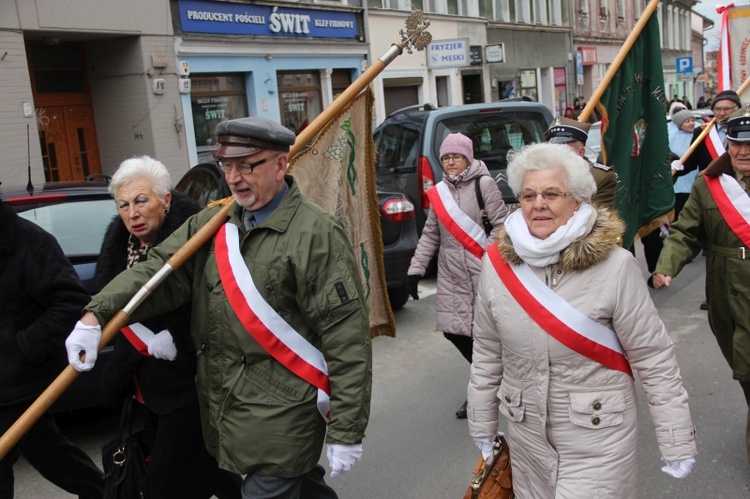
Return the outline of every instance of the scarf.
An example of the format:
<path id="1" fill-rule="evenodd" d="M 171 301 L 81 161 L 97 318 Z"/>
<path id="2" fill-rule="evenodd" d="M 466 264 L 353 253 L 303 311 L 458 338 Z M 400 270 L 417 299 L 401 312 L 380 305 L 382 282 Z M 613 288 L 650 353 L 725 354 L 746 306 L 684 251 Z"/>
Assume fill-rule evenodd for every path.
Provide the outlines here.
<path id="1" fill-rule="evenodd" d="M 444 174 L 444 179 L 452 184 L 456 185 L 466 178 L 470 173 L 474 167 L 478 162 L 477 160 L 473 160 L 475 161 L 471 164 L 459 174 L 455 175 Z"/>
<path id="2" fill-rule="evenodd" d="M 596 212 L 590 204 L 583 202 L 568 221 L 545 239 L 536 238 L 529 231 L 528 225 L 523 217 L 522 210 L 516 210 L 507 217 L 504 223 L 506 231 L 513 245 L 514 250 L 519 257 L 530 266 L 541 267 L 557 263 L 560 258 L 560 252 L 567 247 L 575 240 L 588 233 L 591 229 L 596 218 Z"/>

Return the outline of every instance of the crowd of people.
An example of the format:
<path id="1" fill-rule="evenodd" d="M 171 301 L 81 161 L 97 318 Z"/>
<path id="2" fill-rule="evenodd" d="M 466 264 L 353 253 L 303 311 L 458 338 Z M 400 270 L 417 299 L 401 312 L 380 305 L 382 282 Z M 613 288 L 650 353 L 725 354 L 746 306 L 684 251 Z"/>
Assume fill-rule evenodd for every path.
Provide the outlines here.
<path id="1" fill-rule="evenodd" d="M 590 125 L 562 115 L 546 131 L 547 143 L 529 145 L 509 154 L 508 181 L 520 204 L 511 214 L 484 162 L 474 157 L 472 139 L 459 133 L 446 135 L 439 149 L 443 178 L 428 192 L 430 211 L 409 270 L 411 296 L 419 299 L 419 281 L 437 256 L 436 326 L 471 365 L 466 398 L 455 417 L 467 418 L 470 437 L 486 459 L 491 455 L 502 415 L 507 422 L 516 497 L 636 497 L 638 409 L 635 374 L 645 394 L 665 473 L 680 479 L 691 472 L 697 454 L 695 430 L 673 343 L 652 301 L 637 260 L 621 245 L 624 223 L 615 212 L 616 169 L 587 160 L 584 151 Z M 336 498 L 319 460 L 324 447 L 333 479 L 359 463 L 370 412 L 372 356 L 367 310 L 355 257 L 341 224 L 304 196 L 286 169 L 295 134 L 274 121 L 256 117 L 226 121 L 217 126 L 217 161 L 234 196 L 222 227 L 210 240 L 154 290 L 119 334 L 104 378 L 103 399 L 112 408 L 136 401 L 145 425 L 153 430 L 154 444 L 142 490 L 147 498 Z M 202 208 L 173 190 L 166 166 L 147 155 L 122 162 L 109 185 L 118 212 L 107 230 L 96 270 L 97 295 L 89 297 L 53 237 L 0 204 L 0 301 L 0 337 L 3 341 L 2 422 L 6 430 L 58 371 L 65 358 L 79 372 L 94 367 L 104 326 L 179 249 L 222 208 L 221 203 Z M 664 288 L 704 247 L 707 252 L 706 297 L 710 327 L 750 406 L 750 326 L 748 316 L 750 241 L 750 111 L 734 92 L 722 92 L 710 103 L 718 122 L 716 138 L 685 162 L 673 161 L 676 218 L 653 265 L 650 286 Z M 79 497 L 102 497 L 104 480 L 101 470 L 60 432 L 51 416 L 45 415 L 0 463 L 0 497 L 13 497 L 13 464 L 21 454 L 47 479 Z M 699 132 L 687 105 L 670 107 L 669 150 L 679 159 Z M 750 409 L 746 437 L 750 461 Z"/>

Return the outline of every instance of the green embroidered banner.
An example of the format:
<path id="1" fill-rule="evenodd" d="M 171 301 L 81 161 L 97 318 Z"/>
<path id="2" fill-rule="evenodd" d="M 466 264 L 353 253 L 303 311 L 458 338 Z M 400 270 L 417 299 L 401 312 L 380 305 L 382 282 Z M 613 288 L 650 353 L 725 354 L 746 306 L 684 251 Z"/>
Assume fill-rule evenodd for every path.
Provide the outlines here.
<path id="1" fill-rule="evenodd" d="M 674 193 L 668 155 L 669 151 L 666 116 L 667 99 L 665 95 L 658 20 L 653 15 L 637 39 L 597 105 L 597 109 L 602 115 L 602 131 L 601 152 L 604 164 L 613 166 L 618 176 L 618 180 L 615 207 L 626 223 L 626 230 L 623 236 L 623 247 L 629 248 L 637 234 L 644 236 L 663 223 L 667 222 L 674 205 Z"/>

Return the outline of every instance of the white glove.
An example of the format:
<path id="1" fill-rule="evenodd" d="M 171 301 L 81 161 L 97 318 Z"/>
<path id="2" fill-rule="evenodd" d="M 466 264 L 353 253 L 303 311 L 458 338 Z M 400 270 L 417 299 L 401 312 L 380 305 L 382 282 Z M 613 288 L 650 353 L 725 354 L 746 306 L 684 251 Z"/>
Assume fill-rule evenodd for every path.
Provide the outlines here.
<path id="1" fill-rule="evenodd" d="M 331 470 L 331 478 L 335 478 L 352 469 L 353 466 L 361 459 L 363 452 L 362 444 L 346 445 L 348 444 L 327 444 L 327 455 Z"/>
<path id="2" fill-rule="evenodd" d="M 493 437 L 473 437 L 474 444 L 481 452 L 484 460 L 486 461 L 492 456 L 494 444 L 495 442 Z"/>
<path id="3" fill-rule="evenodd" d="M 695 463 L 695 458 L 688 458 L 688 459 L 673 461 L 668 460 L 664 460 L 666 464 L 662 469 L 662 471 L 675 478 L 681 479 L 687 476 L 691 471 L 692 467 Z"/>
<path id="4" fill-rule="evenodd" d="M 148 350 L 149 354 L 158 359 L 174 361 L 177 355 L 177 351 L 172 336 L 169 331 L 166 329 L 155 335 L 148 344 Z"/>
<path id="5" fill-rule="evenodd" d="M 78 321 L 66 340 L 65 344 L 67 351 L 69 364 L 77 371 L 82 372 L 91 370 L 94 366 L 98 353 L 98 348 L 101 338 L 101 326 L 88 326 Z M 80 353 L 84 351 L 84 360 L 80 361 Z"/>
<path id="6" fill-rule="evenodd" d="M 684 165 L 678 160 L 673 160 L 671 163 L 671 169 L 675 171 L 683 171 L 684 169 Z"/>
<path id="7" fill-rule="evenodd" d="M 496 437 L 473 437 L 474 445 L 480 450 L 485 461 L 492 457 L 493 453 L 493 449 L 495 444 Z M 496 434 L 497 437 L 504 436 L 504 432 L 498 430 Z"/>

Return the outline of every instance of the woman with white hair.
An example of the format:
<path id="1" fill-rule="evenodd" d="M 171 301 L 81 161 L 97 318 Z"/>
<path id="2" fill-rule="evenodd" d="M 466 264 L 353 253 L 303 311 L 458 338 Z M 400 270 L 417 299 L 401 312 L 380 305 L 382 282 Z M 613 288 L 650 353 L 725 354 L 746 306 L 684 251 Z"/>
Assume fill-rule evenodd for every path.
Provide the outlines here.
<path id="1" fill-rule="evenodd" d="M 689 473 L 696 454 L 695 433 L 672 342 L 651 300 L 638 262 L 620 244 L 624 223 L 607 208 L 593 208 L 589 201 L 597 188 L 586 164 L 566 146 L 549 143 L 527 146 L 512 158 L 508 168 L 508 183 L 520 199 L 520 209 L 509 215 L 500 231 L 497 245 L 489 247 L 483 262 L 475 308 L 474 349 L 468 393 L 468 416 L 471 436 L 487 459 L 499 427 L 499 413 L 507 419 L 515 496 L 523 498 L 636 497 L 637 485 L 636 441 L 638 408 L 633 373 L 637 371 L 646 395 L 666 473 L 681 478 Z"/>
<path id="2" fill-rule="evenodd" d="M 104 374 L 102 393 L 105 406 L 116 407 L 132 397 L 138 401 L 144 417 L 146 428 L 153 429 L 154 441 L 142 490 L 144 497 L 165 499 L 174 497 L 202 499 L 211 497 L 214 493 L 222 499 L 239 499 L 241 478 L 219 470 L 216 460 L 208 454 L 202 436 L 197 394 L 194 382 L 196 371 L 196 355 L 190 336 L 190 306 L 184 306 L 170 313 L 125 328 L 117 335 L 113 354 Z M 107 229 L 95 272 L 95 285 L 100 289 L 121 272 L 145 260 L 150 249 L 162 241 L 200 209 L 196 202 L 177 192 L 171 192 L 170 174 L 162 163 L 146 155 L 125 160 L 113 176 L 109 187 L 119 211 Z"/>

